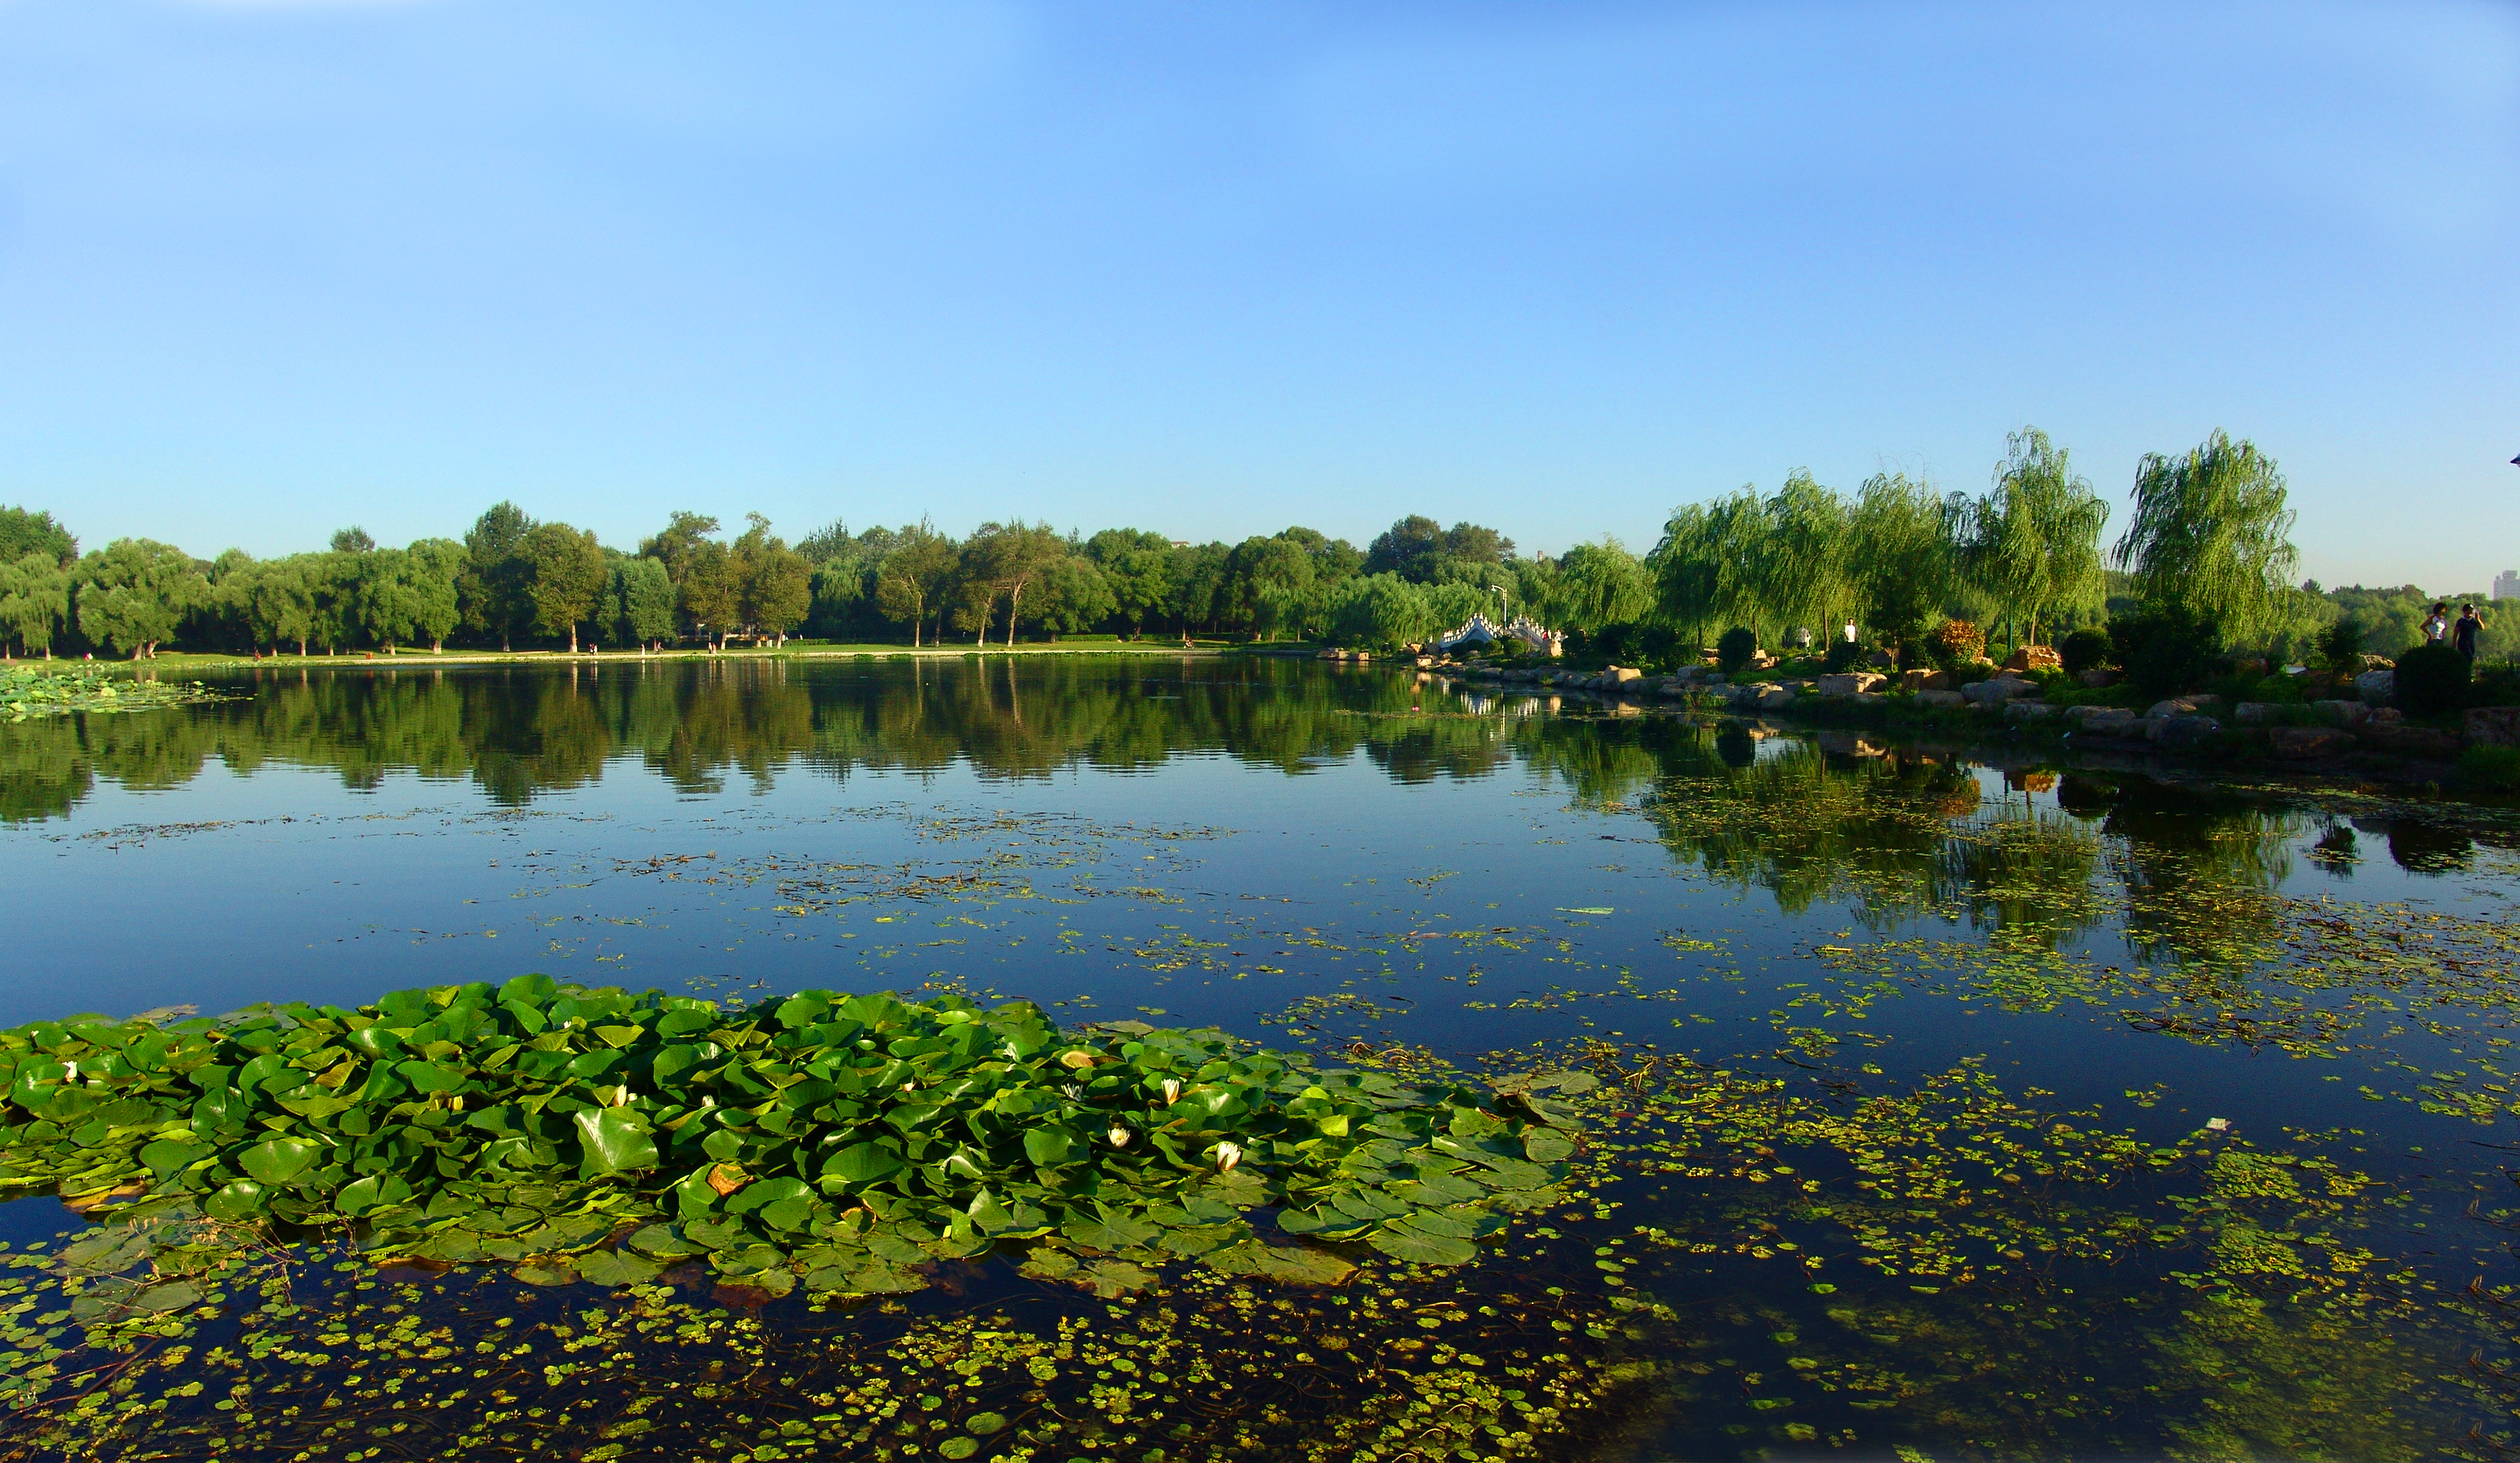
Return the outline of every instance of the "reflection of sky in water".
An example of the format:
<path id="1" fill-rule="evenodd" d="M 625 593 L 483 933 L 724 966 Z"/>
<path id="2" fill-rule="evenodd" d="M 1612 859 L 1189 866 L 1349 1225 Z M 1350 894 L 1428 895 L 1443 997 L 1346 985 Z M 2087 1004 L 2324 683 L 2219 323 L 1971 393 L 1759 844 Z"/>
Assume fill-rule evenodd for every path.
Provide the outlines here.
<path id="1" fill-rule="evenodd" d="M 17 921 L 0 1021 L 187 1002 L 214 1011 L 264 998 L 360 1002 L 391 988 L 547 971 L 566 981 L 663 987 L 912 989 L 934 977 L 1045 1002 L 1063 1020 L 1148 1014 L 1277 1042 L 1405 1041 L 1459 1056 L 1593 1033 L 1736 1062 L 1775 1051 L 1785 1027 L 1823 1024 L 1853 1043 L 1835 1057 L 1915 1076 L 1981 1054 L 1999 1079 L 2166 1143 L 2218 1116 L 2273 1143 L 2284 1130 L 2348 1130 L 2356 1163 L 2418 1192 L 2405 1222 L 2440 1224 L 2504 1189 L 2480 1129 L 2401 1102 L 2409 1071 L 2449 1063 L 2499 1015 L 2318 1059 L 2134 1028 L 2114 1003 L 2064 1001 L 2044 1014 L 1912 991 L 1832 1019 L 1822 1009 L 1853 988 L 1814 949 L 1913 939 L 1981 941 L 2002 925 L 2052 924 L 2054 950 L 2105 966 L 2137 963 L 2122 916 L 2129 891 L 2189 885 L 2507 917 L 2515 839 L 2488 817 L 2285 793 L 2247 798 L 2119 772 L 2005 770 L 1851 736 L 1698 732 L 1662 717 L 1533 716 L 1513 697 L 1479 718 L 1434 686 L 1295 666 L 970 663 L 905 669 L 873 663 L 760 673 L 675 670 L 486 695 L 488 676 L 382 695 L 347 687 L 266 689 L 256 700 L 96 730 L 128 745 L 0 741 L 16 820 L 0 837 Z M 2400 1238 L 2464 1277 L 2497 1258 L 2492 1234 L 2474 1229 Z M 2135 1108 L 2123 1094 L 2160 1086 L 2158 1106 Z"/>

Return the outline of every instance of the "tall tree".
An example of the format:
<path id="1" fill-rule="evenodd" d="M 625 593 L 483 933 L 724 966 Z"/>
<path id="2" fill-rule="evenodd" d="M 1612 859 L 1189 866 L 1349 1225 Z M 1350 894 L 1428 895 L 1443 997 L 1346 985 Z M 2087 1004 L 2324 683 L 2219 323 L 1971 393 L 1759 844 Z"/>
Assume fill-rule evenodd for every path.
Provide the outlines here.
<path id="1" fill-rule="evenodd" d="M 46 510 L 32 510 L 20 507 L 0 506 L 0 562 L 15 563 L 30 554 L 42 554 L 59 566 L 68 566 L 77 558 L 77 540 Z"/>
<path id="2" fill-rule="evenodd" d="M 545 636 L 565 636 L 571 654 L 578 652 L 578 627 L 592 618 L 606 575 L 606 562 L 595 533 L 556 522 L 540 524 L 526 537 L 519 553 L 529 567 L 528 593 L 534 608 L 534 627 Z"/>
<path id="3" fill-rule="evenodd" d="M 1560 597 L 1567 608 L 1566 627 L 1597 631 L 1609 625 L 1635 622 L 1644 616 L 1654 602 L 1652 582 L 1643 565 L 1616 539 L 1607 537 L 1597 543 L 1576 545 L 1559 559 Z"/>
<path id="4" fill-rule="evenodd" d="M 613 559 L 608 566 L 607 585 L 597 611 L 603 635 L 615 643 L 650 646 L 672 638 L 676 630 L 674 590 L 662 562 L 653 558 L 624 556 Z"/>
<path id="5" fill-rule="evenodd" d="M 1063 554 L 1054 560 L 1038 580 L 1036 590 L 1029 599 L 1028 622 L 1056 639 L 1058 635 L 1085 633 L 1109 620 L 1116 612 L 1116 601 L 1104 573 L 1093 560 L 1078 554 Z"/>
<path id="6" fill-rule="evenodd" d="M 512 638 L 529 625 L 534 610 L 526 591 L 527 567 L 519 554 L 524 541 L 536 522 L 511 502 L 503 501 L 482 513 L 464 538 L 465 563 L 457 585 L 463 622 L 481 634 L 497 638 L 503 650 L 512 648 Z"/>
<path id="7" fill-rule="evenodd" d="M 406 551 L 372 549 L 366 552 L 346 553 L 354 622 L 360 632 L 390 655 L 416 633 L 418 598 Z"/>
<path id="8" fill-rule="evenodd" d="M 2071 609 L 2098 607 L 2105 594 L 2099 540 L 2109 510 L 2086 480 L 2073 473 L 2067 455 L 2035 426 L 2008 435 L 2005 461 L 1997 467 L 1993 488 L 1970 510 L 1961 558 L 1967 575 L 2009 621 L 2027 620 L 2031 639 L 2036 640 L 2041 620 Z"/>
<path id="9" fill-rule="evenodd" d="M 698 539 L 688 546 L 681 558 L 682 576 L 677 586 L 677 599 L 694 630 L 713 648 L 723 648 L 726 636 L 739 628 L 742 616 L 742 587 L 731 553 L 725 545 L 712 539 Z"/>
<path id="10" fill-rule="evenodd" d="M 667 526 L 640 544 L 640 554 L 660 560 L 679 593 L 690 569 L 692 556 L 720 530 L 717 517 L 685 510 L 671 512 Z"/>
<path id="11" fill-rule="evenodd" d="M 75 611 L 79 632 L 91 641 L 120 650 L 135 659 L 153 657 L 158 645 L 172 637 L 185 615 L 207 600 L 209 585 L 202 566 L 176 547 L 149 540 L 121 539 L 80 559 L 74 577 Z"/>
<path id="12" fill-rule="evenodd" d="M 2246 439 L 2235 444 L 2219 428 L 2196 448 L 2177 458 L 2148 453 L 2138 466 L 2133 516 L 2112 556 L 2130 574 L 2138 597 L 2145 602 L 2186 610 L 2214 628 L 2226 643 L 2242 643 L 2281 623 L 2291 606 L 2299 555 L 2288 536 L 2295 519 L 2277 465 Z"/>
<path id="13" fill-rule="evenodd" d="M 377 545 L 376 540 L 362 528 L 355 524 L 337 531 L 331 536 L 330 547 L 332 552 L 338 554 L 366 554 L 376 551 Z"/>
<path id="14" fill-rule="evenodd" d="M 47 546 L 21 554 L 12 560 L 0 560 L 0 641 L 13 641 L 20 652 L 30 655 L 41 652 L 49 660 L 53 640 L 70 614 L 70 575 Z"/>
<path id="15" fill-rule="evenodd" d="M 1143 530 L 1107 529 L 1096 533 L 1084 545 L 1084 554 L 1101 569 L 1118 615 L 1129 623 L 1133 637 L 1142 633 L 1148 615 L 1160 612 L 1168 602 L 1174 586 L 1175 553 L 1170 542 L 1161 535 Z"/>
<path id="16" fill-rule="evenodd" d="M 903 528 L 878 573 L 878 603 L 885 617 L 910 623 L 914 647 L 921 643 L 921 627 L 928 616 L 943 611 L 945 596 L 960 568 L 960 555 L 956 545 L 924 522 Z"/>
<path id="17" fill-rule="evenodd" d="M 460 620 L 458 585 L 467 560 L 463 544 L 437 537 L 413 542 L 406 552 L 405 563 L 411 618 L 410 629 L 415 638 L 428 641 L 433 653 L 442 653 L 444 640 Z"/>
<path id="18" fill-rule="evenodd" d="M 315 595 L 309 572 L 320 555 L 302 554 L 265 563 L 251 581 L 248 619 L 256 643 L 271 643 L 276 653 L 281 646 L 294 642 L 301 658 L 308 653 L 308 642 L 315 629 Z"/>
<path id="19" fill-rule="evenodd" d="M 1239 619 L 1253 630 L 1255 639 L 1261 634 L 1278 635 L 1291 629 L 1300 635 L 1308 610 L 1313 609 L 1316 573 L 1313 557 L 1299 541 L 1281 536 L 1249 538 L 1233 550 L 1229 563 L 1233 598 Z"/>
<path id="20" fill-rule="evenodd" d="M 811 606 L 812 568 L 805 559 L 769 532 L 770 520 L 758 513 L 750 513 L 748 530 L 731 547 L 732 569 L 738 586 L 740 618 L 756 634 L 773 636 L 782 645 L 788 632 L 803 621 Z"/>
<path id="21" fill-rule="evenodd" d="M 1867 480 L 1860 491 L 1850 518 L 1849 577 L 1862 620 L 1876 640 L 1898 646 L 1903 662 L 1914 662 L 1934 613 L 1943 606 L 1951 591 L 1958 554 L 1956 536 L 1963 514 L 1957 505 L 1901 473 L 1884 473 Z"/>
<path id="22" fill-rule="evenodd" d="M 992 522 L 981 525 L 964 547 L 966 570 L 980 611 L 980 643 L 986 644 L 990 607 L 1001 598 L 1008 602 L 1005 643 L 1011 646 L 1024 593 L 1067 554 L 1067 544 L 1047 524 L 1027 524 L 1018 519 L 1003 524 Z"/>
<path id="23" fill-rule="evenodd" d="M 1781 629 L 1797 624 L 1818 628 L 1834 621 L 1846 601 L 1847 505 L 1839 495 L 1815 481 L 1807 470 L 1796 470 L 1763 507 L 1764 528 L 1746 564 L 1757 602 L 1778 619 Z"/>

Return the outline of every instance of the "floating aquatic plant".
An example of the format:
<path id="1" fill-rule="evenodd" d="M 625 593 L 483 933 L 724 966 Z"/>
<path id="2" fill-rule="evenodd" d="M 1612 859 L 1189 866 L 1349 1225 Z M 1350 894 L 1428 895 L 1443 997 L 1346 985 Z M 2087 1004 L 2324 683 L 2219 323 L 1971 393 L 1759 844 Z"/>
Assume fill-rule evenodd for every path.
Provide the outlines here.
<path id="1" fill-rule="evenodd" d="M 1135 1021 L 1062 1032 L 1027 1001 L 984 1009 L 953 995 L 922 1002 L 812 991 L 753 1008 L 528 977 L 396 993 L 355 1010 L 299 1003 L 174 1023 L 82 1017 L 0 1031 L 0 1192 L 51 1187 L 74 1202 L 147 1192 L 229 1224 L 352 1228 L 376 1262 L 514 1263 L 527 1281 L 640 1284 L 686 1257 L 760 1288 L 881 1293 L 922 1287 L 913 1266 L 1022 1243 L 1031 1272 L 1115 1290 L 1144 1282 L 1125 1256 L 1194 1258 L 1223 1272 L 1299 1281 L 1334 1280 L 1352 1266 L 1333 1251 L 1290 1238 L 1361 1242 L 1406 1263 L 1462 1265 L 1504 1212 L 1555 1203 L 1576 1115 L 1548 1092 L 1580 1093 L 1594 1081 L 1581 1073 L 1508 1081 L 1494 1091 L 1320 1067 L 1208 1032 L 1159 1030 Z M 1264 1242 L 1249 1216 L 1271 1212 L 1282 1242 Z"/>

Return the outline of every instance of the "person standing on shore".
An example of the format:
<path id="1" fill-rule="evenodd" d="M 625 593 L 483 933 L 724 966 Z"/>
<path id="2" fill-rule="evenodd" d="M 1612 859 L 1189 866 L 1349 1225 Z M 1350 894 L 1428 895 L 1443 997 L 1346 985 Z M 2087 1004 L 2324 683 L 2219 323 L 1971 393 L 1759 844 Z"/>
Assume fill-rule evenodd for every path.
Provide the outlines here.
<path id="1" fill-rule="evenodd" d="M 2448 605 L 2446 601 L 2434 604 L 2421 627 L 2427 644 L 2439 644 L 2444 643 L 2449 632 Z"/>
<path id="2" fill-rule="evenodd" d="M 2478 637 L 2482 627 L 2481 615 L 2473 603 L 2461 605 L 2461 615 L 2452 630 L 2451 638 L 2453 648 L 2471 663 L 2476 659 Z"/>

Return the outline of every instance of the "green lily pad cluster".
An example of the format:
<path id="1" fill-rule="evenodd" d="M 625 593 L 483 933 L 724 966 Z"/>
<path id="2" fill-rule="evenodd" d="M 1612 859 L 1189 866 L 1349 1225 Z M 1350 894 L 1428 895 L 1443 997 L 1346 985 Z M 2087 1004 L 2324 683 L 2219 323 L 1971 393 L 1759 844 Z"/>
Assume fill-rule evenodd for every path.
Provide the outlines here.
<path id="1" fill-rule="evenodd" d="M 638 1284 L 686 1260 L 765 1289 L 879 1293 L 920 1288 L 919 1266 L 1022 1243 L 1029 1272 L 1115 1293 L 1148 1281 L 1147 1264 L 1192 1257 L 1221 1271 L 1306 1282 L 1336 1279 L 1350 1263 L 1307 1240 L 1361 1242 L 1404 1262 L 1461 1265 L 1506 1212 L 1557 1203 L 1584 1074 L 1509 1079 L 1493 1091 L 1323 1068 L 1209 1032 L 1159 1030 L 1134 1021 L 1062 1032 L 1027 1001 L 985 1009 L 954 995 L 920 1002 L 812 991 L 751 1008 L 526 977 L 396 993 L 355 1010 L 300 1003 L 170 1024 L 79 1017 L 0 1031 L 0 1192 L 49 1187 L 74 1200 L 144 1191 L 188 1202 L 212 1220 L 287 1229 L 349 1225 L 377 1262 L 511 1263 L 527 1281 Z M 1252 1211 L 1275 1212 L 1276 1241 L 1254 1231 Z"/>
<path id="2" fill-rule="evenodd" d="M 109 673 L 63 668 L 20 666 L 0 670 L 0 718 L 15 723 L 38 717 L 146 710 L 221 698 L 201 681 L 175 682 L 121 677 Z"/>

